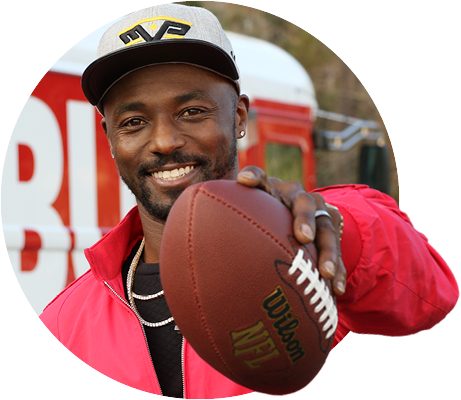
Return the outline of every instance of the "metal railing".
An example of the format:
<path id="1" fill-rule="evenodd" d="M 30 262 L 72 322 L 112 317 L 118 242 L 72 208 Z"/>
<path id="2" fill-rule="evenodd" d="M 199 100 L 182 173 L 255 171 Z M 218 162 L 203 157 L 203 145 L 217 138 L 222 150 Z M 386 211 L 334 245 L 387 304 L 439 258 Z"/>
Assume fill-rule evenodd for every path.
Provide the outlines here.
<path id="1" fill-rule="evenodd" d="M 347 151 L 360 142 L 365 140 L 376 144 L 379 146 L 385 146 L 385 137 L 378 123 L 373 120 L 366 120 L 348 116 L 333 112 L 318 110 L 316 114 L 317 118 L 340 123 L 346 125 L 344 129 L 340 130 L 319 130 L 316 132 L 320 135 L 321 147 L 333 151 Z"/>

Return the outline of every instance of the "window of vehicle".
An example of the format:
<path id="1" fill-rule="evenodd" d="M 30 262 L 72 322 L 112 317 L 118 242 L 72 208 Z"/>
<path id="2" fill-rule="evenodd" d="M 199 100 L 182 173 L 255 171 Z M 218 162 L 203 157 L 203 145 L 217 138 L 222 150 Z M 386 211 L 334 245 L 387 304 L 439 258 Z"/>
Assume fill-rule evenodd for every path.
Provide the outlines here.
<path id="1" fill-rule="evenodd" d="M 265 149 L 265 165 L 266 171 L 269 176 L 275 176 L 283 180 L 303 182 L 302 161 L 302 150 L 297 146 L 278 143 L 267 143 Z"/>

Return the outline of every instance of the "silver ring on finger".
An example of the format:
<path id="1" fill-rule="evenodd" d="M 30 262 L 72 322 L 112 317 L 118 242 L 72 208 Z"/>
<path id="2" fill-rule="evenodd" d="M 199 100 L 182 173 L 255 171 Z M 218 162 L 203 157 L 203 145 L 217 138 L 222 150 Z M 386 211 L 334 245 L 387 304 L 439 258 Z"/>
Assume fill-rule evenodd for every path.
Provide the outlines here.
<path id="1" fill-rule="evenodd" d="M 315 219 L 316 218 L 324 216 L 329 218 L 332 219 L 331 215 L 325 210 L 316 210 L 314 214 Z"/>

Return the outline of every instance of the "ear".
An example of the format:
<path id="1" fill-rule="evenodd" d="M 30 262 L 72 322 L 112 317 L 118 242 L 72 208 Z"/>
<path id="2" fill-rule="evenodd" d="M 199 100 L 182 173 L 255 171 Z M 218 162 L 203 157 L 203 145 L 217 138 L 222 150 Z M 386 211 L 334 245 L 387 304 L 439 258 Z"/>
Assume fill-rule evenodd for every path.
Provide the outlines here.
<path id="1" fill-rule="evenodd" d="M 100 122 L 101 126 L 103 129 L 107 137 L 107 125 L 104 117 L 103 117 Z"/>
<path id="2" fill-rule="evenodd" d="M 235 123 L 236 131 L 235 133 L 237 138 L 241 137 L 241 133 L 242 131 L 246 132 L 248 121 L 249 103 L 249 99 L 247 95 L 241 94 L 238 99 L 236 104 Z"/>
<path id="3" fill-rule="evenodd" d="M 110 150 L 111 156 L 113 159 L 115 158 L 114 155 L 111 142 L 108 136 L 107 128 L 107 124 L 104 117 L 103 116 L 100 123 L 106 135 L 106 139 L 107 138 Z"/>

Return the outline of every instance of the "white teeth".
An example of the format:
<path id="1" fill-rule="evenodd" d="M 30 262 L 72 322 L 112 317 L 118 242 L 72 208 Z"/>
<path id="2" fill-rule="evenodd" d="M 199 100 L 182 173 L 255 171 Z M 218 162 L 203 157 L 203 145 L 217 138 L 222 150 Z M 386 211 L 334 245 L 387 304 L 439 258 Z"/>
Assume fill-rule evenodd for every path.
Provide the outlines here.
<path id="1" fill-rule="evenodd" d="M 187 166 L 184 168 L 175 169 L 171 170 L 154 172 L 153 174 L 154 178 L 158 179 L 167 180 L 174 180 L 182 177 L 186 175 L 191 172 L 194 168 L 194 166 Z"/>

